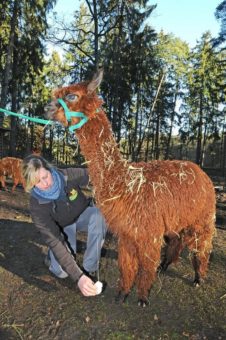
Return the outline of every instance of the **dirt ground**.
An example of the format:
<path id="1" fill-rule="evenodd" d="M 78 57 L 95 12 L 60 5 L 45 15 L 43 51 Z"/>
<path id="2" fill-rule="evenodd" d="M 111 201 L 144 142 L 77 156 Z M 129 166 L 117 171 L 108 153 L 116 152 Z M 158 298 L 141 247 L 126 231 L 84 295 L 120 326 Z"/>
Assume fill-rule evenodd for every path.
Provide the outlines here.
<path id="1" fill-rule="evenodd" d="M 184 251 L 178 264 L 171 266 L 164 275 L 160 274 L 151 291 L 149 299 L 151 304 L 145 308 L 138 307 L 136 293 L 134 288 L 126 304 L 118 304 L 114 301 L 118 275 L 117 264 L 117 240 L 110 235 L 105 242 L 100 271 L 100 280 L 107 282 L 107 287 L 102 295 L 92 298 L 86 298 L 81 295 L 75 285 L 69 278 L 62 280 L 53 277 L 43 263 L 44 256 L 47 250 L 31 220 L 28 207 L 28 195 L 19 186 L 14 194 L 0 190 L 0 340 L 25 339 L 52 340 L 103 339 L 111 340 L 148 339 L 189 339 L 193 340 L 206 339 L 226 339 L 226 193 L 218 194 L 217 233 L 214 242 L 214 251 L 209 268 L 208 276 L 204 284 L 198 288 L 192 286 L 193 272 L 188 254 Z M 79 247 L 78 262 L 81 261 L 85 243 L 82 234 L 78 238 Z"/>

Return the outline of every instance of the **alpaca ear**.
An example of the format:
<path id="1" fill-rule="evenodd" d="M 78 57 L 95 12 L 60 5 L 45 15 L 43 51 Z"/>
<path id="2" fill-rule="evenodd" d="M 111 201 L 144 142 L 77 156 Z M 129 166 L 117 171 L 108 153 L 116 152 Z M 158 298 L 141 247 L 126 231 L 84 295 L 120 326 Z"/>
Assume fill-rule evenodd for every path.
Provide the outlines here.
<path id="1" fill-rule="evenodd" d="M 94 74 L 93 78 L 90 82 L 87 87 L 88 94 L 91 94 L 92 93 L 98 88 L 102 81 L 103 77 L 103 68 L 99 68 L 95 74 Z"/>

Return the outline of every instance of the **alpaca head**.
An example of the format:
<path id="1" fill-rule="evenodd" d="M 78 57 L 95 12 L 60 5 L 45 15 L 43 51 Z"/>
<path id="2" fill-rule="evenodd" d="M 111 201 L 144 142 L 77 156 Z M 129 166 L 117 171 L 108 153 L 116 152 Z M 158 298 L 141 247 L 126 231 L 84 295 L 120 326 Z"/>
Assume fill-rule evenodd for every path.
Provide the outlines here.
<path id="1" fill-rule="evenodd" d="M 55 120 L 61 123 L 65 126 L 74 126 L 81 121 L 81 117 L 73 113 L 82 113 L 89 120 L 93 118 L 97 113 L 99 109 L 103 102 L 103 100 L 97 95 L 96 90 L 100 84 L 102 80 L 103 76 L 103 70 L 99 69 L 93 77 L 91 81 L 83 82 L 64 87 L 57 89 L 53 92 L 53 98 L 51 102 L 45 107 L 45 114 L 48 119 Z M 68 116 L 66 115 L 68 110 Z"/>

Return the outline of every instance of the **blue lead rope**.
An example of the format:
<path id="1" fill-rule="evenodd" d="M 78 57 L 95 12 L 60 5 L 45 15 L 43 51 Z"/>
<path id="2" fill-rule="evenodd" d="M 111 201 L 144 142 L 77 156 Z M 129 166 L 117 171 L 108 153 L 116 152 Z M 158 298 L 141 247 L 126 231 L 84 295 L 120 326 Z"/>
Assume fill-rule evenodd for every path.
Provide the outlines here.
<path id="1" fill-rule="evenodd" d="M 0 112 L 2 112 L 8 115 L 10 115 L 25 119 L 35 122 L 46 125 L 49 124 L 53 124 L 53 121 L 49 120 L 42 119 L 38 118 L 30 117 L 29 116 L 17 113 L 15 113 L 11 111 L 4 109 L 0 108 Z"/>
<path id="2" fill-rule="evenodd" d="M 69 122 L 71 121 L 71 117 L 76 117 L 81 118 L 80 122 L 79 122 L 76 124 L 69 127 L 69 131 L 73 131 L 83 126 L 88 120 L 84 113 L 80 112 L 78 112 L 70 111 L 63 99 L 58 99 L 59 104 L 63 107 L 67 121 Z M 54 122 L 50 120 L 47 120 L 39 118 L 29 117 L 29 116 L 17 113 L 5 109 L 1 109 L 0 107 L 0 112 L 2 112 L 8 115 L 10 115 L 15 116 L 20 118 L 25 119 L 38 123 L 46 125 L 49 124 L 53 124 Z"/>

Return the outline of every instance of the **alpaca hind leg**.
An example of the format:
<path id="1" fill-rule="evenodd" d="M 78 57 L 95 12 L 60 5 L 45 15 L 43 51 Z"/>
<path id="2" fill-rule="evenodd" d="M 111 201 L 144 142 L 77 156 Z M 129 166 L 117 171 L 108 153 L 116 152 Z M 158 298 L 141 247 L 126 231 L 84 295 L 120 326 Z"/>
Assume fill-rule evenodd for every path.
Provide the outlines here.
<path id="1" fill-rule="evenodd" d="M 8 191 L 6 187 L 5 180 L 5 176 L 0 176 L 0 181 L 2 186 L 2 190 L 3 189 L 6 191 Z"/>
<path id="2" fill-rule="evenodd" d="M 175 235 L 165 235 L 164 238 L 166 244 L 165 245 L 163 249 L 163 255 L 160 266 L 159 265 L 158 271 L 161 272 L 165 272 L 170 264 L 178 261 L 180 254 L 184 247 L 184 244 L 181 235 L 177 235 L 173 234 Z"/>
<path id="3" fill-rule="evenodd" d="M 136 251 L 135 247 L 128 239 L 124 240 L 125 239 L 121 239 L 119 240 L 118 251 L 118 264 L 120 273 L 120 277 L 118 290 L 118 294 L 116 297 L 116 302 L 125 302 L 127 298 L 134 283 L 136 275 L 137 275 L 138 267 L 138 260 L 136 256 Z"/>
<path id="4" fill-rule="evenodd" d="M 209 259 L 212 249 L 212 241 L 214 234 L 215 230 L 214 223 L 212 222 L 203 227 L 196 225 L 193 230 L 193 236 L 186 239 L 185 236 L 185 241 L 188 247 L 192 253 L 192 262 L 195 273 L 194 286 L 200 286 L 201 280 L 205 278 L 207 271 L 208 267 Z"/>
<path id="5" fill-rule="evenodd" d="M 13 181 L 12 194 L 15 190 L 15 189 L 19 182 L 18 180 L 13 179 Z"/>
<path id="6" fill-rule="evenodd" d="M 161 245 L 159 242 L 159 245 L 157 245 L 149 244 L 149 247 L 141 249 L 140 251 L 139 258 L 139 262 L 140 266 L 136 281 L 138 297 L 138 305 L 142 307 L 144 307 L 149 304 L 148 297 L 150 289 L 152 285 L 156 278 L 156 274 L 158 266 L 159 266 L 161 254 Z"/>

